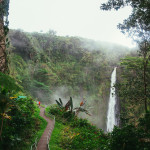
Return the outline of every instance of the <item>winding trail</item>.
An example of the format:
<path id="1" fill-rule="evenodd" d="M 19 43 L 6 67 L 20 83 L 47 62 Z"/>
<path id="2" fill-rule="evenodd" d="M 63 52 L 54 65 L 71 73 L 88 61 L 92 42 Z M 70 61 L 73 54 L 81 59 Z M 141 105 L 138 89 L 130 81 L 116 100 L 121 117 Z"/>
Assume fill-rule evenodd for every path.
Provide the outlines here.
<path id="1" fill-rule="evenodd" d="M 51 135 L 52 132 L 54 127 L 54 122 L 55 124 L 54 120 L 52 120 L 46 116 L 45 115 L 44 110 L 45 112 L 45 108 L 41 107 L 40 110 L 40 116 L 44 118 L 48 123 L 46 128 L 37 145 L 37 150 L 48 150 L 47 139 L 47 137 L 50 137 L 48 139 L 50 139 Z M 50 131 L 50 135 L 49 133 Z"/>

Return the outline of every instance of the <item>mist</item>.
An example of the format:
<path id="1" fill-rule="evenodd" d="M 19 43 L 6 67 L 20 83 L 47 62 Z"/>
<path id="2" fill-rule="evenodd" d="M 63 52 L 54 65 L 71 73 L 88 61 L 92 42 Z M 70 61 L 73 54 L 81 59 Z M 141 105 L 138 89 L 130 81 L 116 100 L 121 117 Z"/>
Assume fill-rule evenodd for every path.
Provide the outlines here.
<path id="1" fill-rule="evenodd" d="M 20 81 L 25 90 L 33 96 L 33 99 L 38 100 L 47 105 L 56 104 L 56 99 L 57 101 L 60 97 L 65 105 L 72 96 L 74 108 L 79 107 L 80 103 L 83 99 L 87 101 L 85 107 L 91 115 L 91 116 L 81 113 L 78 115 L 83 118 L 87 118 L 90 122 L 94 124 L 99 128 L 106 129 L 106 118 L 110 87 L 110 78 L 113 67 L 119 63 L 120 59 L 126 56 L 134 51 L 126 47 L 114 44 L 109 43 L 105 43 L 79 37 L 60 36 L 54 35 L 50 33 L 27 33 L 20 31 L 15 30 L 11 30 L 10 37 L 13 48 L 11 53 L 12 61 L 10 65 L 11 74 L 15 75 L 15 78 Z"/>
<path id="2" fill-rule="evenodd" d="M 85 105 L 82 107 L 85 109 L 89 112 L 90 115 L 85 114 L 84 112 L 80 112 L 78 116 L 82 118 L 85 118 L 89 120 L 89 122 L 95 125 L 99 128 L 106 129 L 106 124 L 107 106 L 107 100 L 105 101 L 101 98 L 103 97 L 99 97 L 99 99 L 92 97 L 92 95 L 88 95 L 88 93 L 87 91 L 83 91 L 79 92 L 79 95 L 74 95 L 71 88 L 66 86 L 62 86 L 62 87 L 55 88 L 55 92 L 51 95 L 49 100 L 45 103 L 49 105 L 54 104 L 56 104 L 56 101 L 54 100 L 58 100 L 60 97 L 64 106 L 72 96 L 73 102 L 73 108 L 79 107 L 80 106 L 80 102 L 84 100 L 85 101 L 86 101 Z"/>

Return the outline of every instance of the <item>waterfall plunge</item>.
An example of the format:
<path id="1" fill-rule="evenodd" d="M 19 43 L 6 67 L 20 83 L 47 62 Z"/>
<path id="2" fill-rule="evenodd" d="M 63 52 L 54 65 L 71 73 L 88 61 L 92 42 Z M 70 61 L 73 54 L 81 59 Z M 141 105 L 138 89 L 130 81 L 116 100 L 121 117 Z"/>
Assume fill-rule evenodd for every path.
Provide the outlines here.
<path id="1" fill-rule="evenodd" d="M 116 82 L 116 67 L 115 67 L 112 73 L 111 78 L 111 83 L 110 94 L 108 107 L 107 118 L 107 132 L 111 132 L 113 129 L 115 124 L 116 126 L 117 124 L 116 117 L 115 108 L 116 102 L 116 98 L 115 87 L 113 87 Z"/>

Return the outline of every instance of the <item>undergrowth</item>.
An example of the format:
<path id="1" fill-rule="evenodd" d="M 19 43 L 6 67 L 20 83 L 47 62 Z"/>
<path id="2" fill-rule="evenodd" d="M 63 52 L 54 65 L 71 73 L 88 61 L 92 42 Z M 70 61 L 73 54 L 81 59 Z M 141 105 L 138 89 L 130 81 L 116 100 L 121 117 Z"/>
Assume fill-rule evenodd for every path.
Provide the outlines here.
<path id="1" fill-rule="evenodd" d="M 47 111 L 53 115 L 55 115 L 56 120 L 56 124 L 50 141 L 50 147 L 53 149 L 57 149 L 57 148 L 61 150 L 61 149 L 74 150 L 80 149 L 81 150 L 103 150 L 108 149 L 107 145 L 108 135 L 104 134 L 104 132 L 100 129 L 97 128 L 90 123 L 85 119 L 78 118 L 78 117 L 73 114 L 69 112 L 64 111 L 61 109 L 56 105 L 52 105 L 51 107 L 47 108 Z"/>

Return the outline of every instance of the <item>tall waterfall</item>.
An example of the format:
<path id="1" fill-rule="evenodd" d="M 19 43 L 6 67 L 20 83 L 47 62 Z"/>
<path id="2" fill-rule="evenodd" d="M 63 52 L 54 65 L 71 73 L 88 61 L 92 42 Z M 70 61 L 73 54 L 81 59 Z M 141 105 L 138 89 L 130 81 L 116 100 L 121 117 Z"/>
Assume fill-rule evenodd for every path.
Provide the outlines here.
<path id="1" fill-rule="evenodd" d="M 110 94 L 108 107 L 107 118 L 107 132 L 111 132 L 113 129 L 115 124 L 116 126 L 117 124 L 116 119 L 115 115 L 116 116 L 115 112 L 116 98 L 115 87 L 113 87 L 116 82 L 116 67 L 115 67 L 112 73 L 111 78 L 111 83 Z"/>

